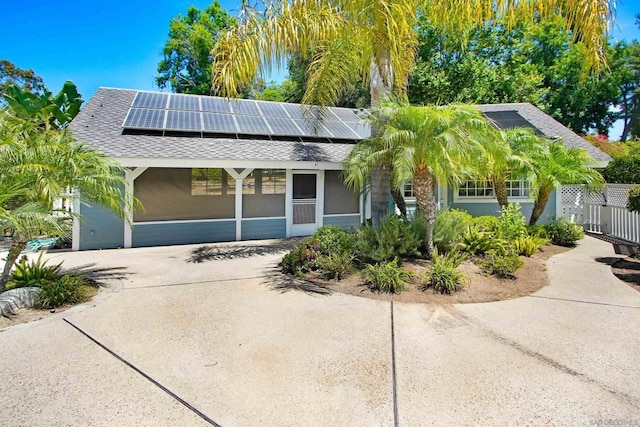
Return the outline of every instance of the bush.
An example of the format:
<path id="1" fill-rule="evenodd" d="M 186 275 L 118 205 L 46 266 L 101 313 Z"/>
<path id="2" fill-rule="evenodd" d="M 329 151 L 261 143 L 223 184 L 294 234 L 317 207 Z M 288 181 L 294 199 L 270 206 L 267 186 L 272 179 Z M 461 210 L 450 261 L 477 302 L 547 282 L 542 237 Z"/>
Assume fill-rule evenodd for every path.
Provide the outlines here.
<path id="1" fill-rule="evenodd" d="M 57 279 L 60 273 L 62 263 L 49 266 L 46 260 L 42 261 L 42 252 L 37 259 L 30 262 L 25 255 L 16 263 L 14 271 L 11 274 L 9 279 L 10 283 L 7 289 L 32 286 L 41 286 Z"/>
<path id="2" fill-rule="evenodd" d="M 332 279 L 341 280 L 350 270 L 353 259 L 353 255 L 337 253 L 331 253 L 333 254 L 320 256 L 316 262 L 318 268 L 324 273 L 327 278 Z"/>
<path id="3" fill-rule="evenodd" d="M 470 227 L 462 237 L 462 240 L 459 246 L 463 251 L 471 255 L 484 255 L 484 254 L 492 251 L 501 254 L 505 254 L 506 252 L 507 243 L 501 239 L 498 238 L 491 233 L 485 232 L 481 232 L 474 228 Z"/>
<path id="4" fill-rule="evenodd" d="M 423 245 L 421 236 L 416 233 L 409 220 L 394 215 L 389 217 L 376 228 L 368 224 L 363 225 L 356 234 L 355 253 L 356 257 L 360 263 L 379 263 L 391 261 L 395 258 L 412 258 L 420 255 L 419 248 Z"/>
<path id="5" fill-rule="evenodd" d="M 494 232 L 498 225 L 499 221 L 497 217 L 489 215 L 483 215 L 485 216 L 473 217 L 473 225 L 478 231 L 483 232 Z"/>
<path id="6" fill-rule="evenodd" d="M 308 240 L 310 244 L 316 247 L 318 251 L 324 255 L 329 255 L 335 253 L 344 254 L 348 254 L 353 252 L 355 242 L 355 238 L 354 234 L 336 226 L 329 225 L 320 227 L 316 231 Z"/>
<path id="7" fill-rule="evenodd" d="M 433 265 L 427 271 L 425 275 L 425 282 L 422 289 L 433 288 L 434 292 L 438 292 L 449 295 L 463 288 L 465 283 L 468 281 L 468 277 L 462 272 L 457 269 L 467 256 L 456 251 L 452 251 L 444 255 L 439 255 L 438 250 L 435 248 L 432 259 Z"/>
<path id="8" fill-rule="evenodd" d="M 495 230 L 498 236 L 506 240 L 511 241 L 526 234 L 526 221 L 521 212 L 521 208 L 519 204 L 515 203 L 502 208 L 499 220 Z"/>
<path id="9" fill-rule="evenodd" d="M 367 283 L 372 290 L 376 290 L 379 292 L 394 293 L 398 293 L 404 289 L 404 281 L 411 279 L 411 274 L 403 270 L 398 264 L 398 259 L 396 258 L 391 261 L 371 265 L 367 265 L 364 271 L 364 276 Z"/>
<path id="10" fill-rule="evenodd" d="M 291 274 L 300 275 L 316 269 L 316 262 L 320 254 L 317 247 L 306 241 L 294 247 L 290 252 L 285 255 L 279 265 L 284 273 Z"/>
<path id="11" fill-rule="evenodd" d="M 555 245 L 571 247 L 575 246 L 576 242 L 584 237 L 584 232 L 581 226 L 563 221 L 554 221 L 546 226 L 546 230 L 551 241 Z"/>
<path id="12" fill-rule="evenodd" d="M 37 295 L 36 306 L 40 308 L 54 308 L 66 304 L 72 304 L 82 302 L 86 300 L 88 296 L 88 282 L 84 277 L 72 274 L 65 274 L 51 281 L 44 282 L 40 286 L 40 290 Z"/>
<path id="13" fill-rule="evenodd" d="M 485 274 L 490 275 L 494 275 L 501 278 L 515 278 L 514 273 L 525 264 L 523 262 L 517 255 L 500 256 L 496 254 L 492 254 L 481 266 Z"/>
<path id="14" fill-rule="evenodd" d="M 633 156 L 617 157 L 607 165 L 607 167 L 603 170 L 602 174 L 607 183 L 640 184 L 640 156 L 635 155 Z"/>
<path id="15" fill-rule="evenodd" d="M 545 226 L 540 224 L 536 224 L 532 225 L 527 225 L 527 235 L 542 238 L 548 240 L 548 234 Z"/>
<path id="16" fill-rule="evenodd" d="M 463 235 L 466 231 L 473 223 L 473 218 L 466 211 L 460 210 L 452 209 L 438 212 L 434 227 L 434 244 L 440 253 L 450 252 L 461 240 Z"/>
<path id="17" fill-rule="evenodd" d="M 529 257 L 539 251 L 541 247 L 545 245 L 549 241 L 546 239 L 541 237 L 533 236 L 524 236 L 526 237 L 521 237 L 515 240 L 513 243 L 515 250 L 518 255 L 523 255 Z"/>
<path id="18" fill-rule="evenodd" d="M 627 203 L 627 206 L 626 206 L 629 211 L 636 212 L 640 212 L 640 186 L 637 186 L 630 190 Z"/>

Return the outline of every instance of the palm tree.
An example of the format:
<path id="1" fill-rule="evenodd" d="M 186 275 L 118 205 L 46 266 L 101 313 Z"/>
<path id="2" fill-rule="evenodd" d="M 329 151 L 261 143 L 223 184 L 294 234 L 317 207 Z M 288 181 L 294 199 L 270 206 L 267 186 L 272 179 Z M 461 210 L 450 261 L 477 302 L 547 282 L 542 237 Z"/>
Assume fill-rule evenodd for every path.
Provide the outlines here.
<path id="1" fill-rule="evenodd" d="M 423 14 L 435 25 L 450 33 L 464 36 L 470 29 L 494 22 L 496 17 L 504 18 L 503 22 L 530 21 L 552 15 L 564 15 L 567 28 L 574 31 L 576 40 L 584 43 L 593 64 L 598 64 L 603 59 L 605 40 L 602 36 L 606 33 L 615 4 L 615 0 L 533 0 L 529 1 L 493 0 L 460 1 L 452 0 L 256 0 L 257 6 L 250 6 L 248 1 L 244 1 L 239 25 L 220 37 L 213 50 L 212 84 L 216 91 L 230 97 L 238 97 L 238 88 L 248 85 L 259 75 L 263 77 L 274 67 L 283 67 L 288 56 L 297 55 L 309 63 L 306 70 L 307 86 L 302 103 L 331 105 L 353 85 L 355 76 L 363 76 L 363 82 L 369 86 L 373 106 L 392 93 L 399 98 L 404 92 L 415 58 L 417 39 L 414 25 L 417 14 Z M 390 166 L 384 163 L 372 168 L 372 218 L 375 224 L 386 215 L 389 192 Z M 373 128 L 374 136 L 381 130 Z"/>
<path id="2" fill-rule="evenodd" d="M 43 129 L 41 121 L 16 117 L 6 110 L 0 112 L 0 222 L 3 228 L 13 231 L 12 243 L 0 280 L 0 292 L 4 289 L 11 268 L 28 241 L 42 234 L 63 237 L 67 236 L 58 218 L 51 215 L 54 199 L 68 197 L 68 189 L 77 189 L 84 199 L 104 205 L 121 217 L 125 217 L 124 170 L 110 159 L 74 140 L 68 130 Z"/>
<path id="3" fill-rule="evenodd" d="M 490 125 L 476 107 L 463 104 L 454 104 L 446 106 L 386 106 L 374 116 L 383 130 L 380 135 L 373 137 L 354 147 L 345 165 L 346 173 L 345 181 L 350 185 L 360 189 L 366 181 L 368 172 L 383 159 L 389 161 L 394 172 L 394 185 L 398 188 L 408 181 L 412 179 L 416 197 L 417 213 L 424 217 L 427 225 L 425 240 L 429 257 L 433 249 L 433 226 L 435 221 L 436 207 L 434 195 L 435 182 L 446 182 L 455 187 L 477 173 L 478 159 L 483 157 L 484 150 L 481 140 L 482 135 L 490 130 Z"/>
<path id="4" fill-rule="evenodd" d="M 544 210 L 551 194 L 558 186 L 571 184 L 585 184 L 593 186 L 602 185 L 604 181 L 599 172 L 589 166 L 594 162 L 591 156 L 584 150 L 572 147 L 566 147 L 560 142 L 553 141 L 548 143 L 545 151 L 535 161 L 535 185 L 533 189 L 536 197 L 529 225 L 536 224 Z"/>
<path id="5" fill-rule="evenodd" d="M 531 182 L 535 179 L 533 159 L 545 151 L 543 141 L 530 128 L 512 128 L 514 129 L 500 130 L 496 129 L 485 133 L 482 138 L 485 155 L 482 162 L 479 162 L 478 179 L 488 181 L 492 183 L 497 201 L 503 207 L 508 206 L 507 179 L 524 179 Z"/>

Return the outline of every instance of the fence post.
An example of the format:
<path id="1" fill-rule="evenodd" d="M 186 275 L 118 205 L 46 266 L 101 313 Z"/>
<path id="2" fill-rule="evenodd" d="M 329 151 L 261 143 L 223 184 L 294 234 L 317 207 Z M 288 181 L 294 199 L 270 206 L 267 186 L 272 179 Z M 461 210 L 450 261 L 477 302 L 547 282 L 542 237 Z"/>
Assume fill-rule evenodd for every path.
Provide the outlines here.
<path id="1" fill-rule="evenodd" d="M 610 235 L 612 232 L 612 206 L 602 206 L 601 211 L 600 224 L 601 222 L 601 232 L 605 235 Z"/>

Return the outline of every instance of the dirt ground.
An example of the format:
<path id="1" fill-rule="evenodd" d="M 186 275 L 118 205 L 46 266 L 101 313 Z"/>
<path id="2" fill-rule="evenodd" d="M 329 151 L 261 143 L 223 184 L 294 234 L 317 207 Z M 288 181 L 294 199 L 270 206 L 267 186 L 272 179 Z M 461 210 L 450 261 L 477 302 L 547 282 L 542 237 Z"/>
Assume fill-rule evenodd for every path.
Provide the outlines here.
<path id="1" fill-rule="evenodd" d="M 571 248 L 549 245 L 545 245 L 542 250 L 530 258 L 521 257 L 525 265 L 515 273 L 516 279 L 500 279 L 493 276 L 485 276 L 477 266 L 467 259 L 459 268 L 468 275 L 469 281 L 463 290 L 451 295 L 444 295 L 436 293 L 429 289 L 425 291 L 419 289 L 420 283 L 419 279 L 424 273 L 430 262 L 421 260 L 412 263 L 408 262 L 403 264 L 404 268 L 413 272 L 414 277 L 411 283 L 407 283 L 404 290 L 399 294 L 388 294 L 371 291 L 364 283 L 359 274 L 355 273 L 340 281 L 326 280 L 320 273 L 314 272 L 308 275 L 307 279 L 313 283 L 327 288 L 331 291 L 375 299 L 408 303 L 421 303 L 438 305 L 487 302 L 511 299 L 531 294 L 549 284 L 545 263 L 551 256 L 565 252 Z"/>

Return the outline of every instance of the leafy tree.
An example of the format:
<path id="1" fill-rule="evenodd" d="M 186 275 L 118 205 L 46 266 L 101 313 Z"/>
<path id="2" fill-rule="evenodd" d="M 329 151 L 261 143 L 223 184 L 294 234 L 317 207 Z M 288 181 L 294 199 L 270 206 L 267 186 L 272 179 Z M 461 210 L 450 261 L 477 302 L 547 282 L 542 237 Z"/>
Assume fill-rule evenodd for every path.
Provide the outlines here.
<path id="1" fill-rule="evenodd" d="M 13 63 L 5 59 L 0 59 L 0 107 L 4 106 L 4 100 L 2 99 L 8 87 L 15 85 L 28 92 L 39 93 L 44 90 L 44 84 L 43 79 L 35 74 L 33 70 L 27 70 L 16 67 Z"/>
<path id="2" fill-rule="evenodd" d="M 476 107 L 462 104 L 453 104 L 442 107 L 434 106 L 386 105 L 372 117 L 381 122 L 382 133 L 355 146 L 346 163 L 346 183 L 360 189 L 366 182 L 370 171 L 379 163 L 381 158 L 386 158 L 393 166 L 395 186 L 400 189 L 406 181 L 412 180 L 415 193 L 417 211 L 426 220 L 426 232 L 425 241 L 428 254 L 433 252 L 433 230 L 436 209 L 434 190 L 436 182 L 445 182 L 455 187 L 474 174 L 484 150 L 480 138 L 491 130 L 490 124 Z"/>
<path id="3" fill-rule="evenodd" d="M 208 95 L 214 93 L 211 84 L 211 72 L 212 60 L 211 51 L 222 31 L 230 28 L 236 25 L 237 20 L 225 11 L 218 0 L 209 5 L 203 11 L 193 6 L 189 7 L 185 16 L 179 15 L 170 21 L 169 34 L 163 50 L 164 57 L 158 65 L 158 75 L 155 80 L 158 87 L 163 88 L 169 86 L 173 92 Z"/>
<path id="4" fill-rule="evenodd" d="M 21 117 L 11 110 L 1 110 L 0 116 L 0 228 L 13 231 L 13 238 L 0 281 L 0 292 L 4 290 L 10 269 L 28 241 L 42 234 L 65 237 L 66 233 L 58 218 L 52 215 L 53 200 L 65 197 L 68 188 L 78 189 L 84 199 L 101 204 L 122 216 L 125 211 L 124 206 L 128 203 L 122 190 L 124 183 L 122 168 L 103 155 L 74 140 L 67 129 L 56 130 L 34 119 Z"/>
<path id="5" fill-rule="evenodd" d="M 602 35 L 606 31 L 611 12 L 611 0 L 578 0 L 571 2 L 560 0 L 542 0 L 522 2 L 484 0 L 476 1 L 442 0 L 438 1 L 424 0 L 325 0 L 315 1 L 261 0 L 255 7 L 243 1 L 242 21 L 218 40 L 213 50 L 214 60 L 212 79 L 214 88 L 227 96 L 238 96 L 240 86 L 250 84 L 259 73 L 263 75 L 274 66 L 281 66 L 290 55 L 297 55 L 309 61 L 305 71 L 308 80 L 302 102 L 331 106 L 361 75 L 370 88 L 372 106 L 391 94 L 403 95 L 413 66 L 418 42 L 415 30 L 415 21 L 419 11 L 448 33 L 466 33 L 471 29 L 480 27 L 500 16 L 510 22 L 559 13 L 567 17 L 563 24 L 575 30 L 575 40 L 585 44 L 590 64 L 601 61 L 603 44 Z M 388 197 L 390 193 L 390 165 L 383 163 L 373 169 L 371 178 L 372 220 L 376 227 L 386 214 Z M 381 130 L 374 128 L 373 134 Z"/>
<path id="6" fill-rule="evenodd" d="M 535 173 L 534 190 L 536 197 L 529 225 L 536 224 L 545 208 L 551 194 L 560 185 L 576 184 L 601 185 L 604 181 L 599 172 L 589 166 L 594 161 L 585 150 L 565 147 L 562 142 L 548 142 L 547 148 L 535 159 L 534 175 Z"/>
<path id="7" fill-rule="evenodd" d="M 619 101 L 620 112 L 618 118 L 623 119 L 623 131 L 620 138 L 621 141 L 627 141 L 630 136 L 640 137 L 640 44 L 636 39 L 630 43 L 622 42 L 617 43 L 611 50 L 610 60 L 612 72 L 617 78 L 621 93 Z"/>

